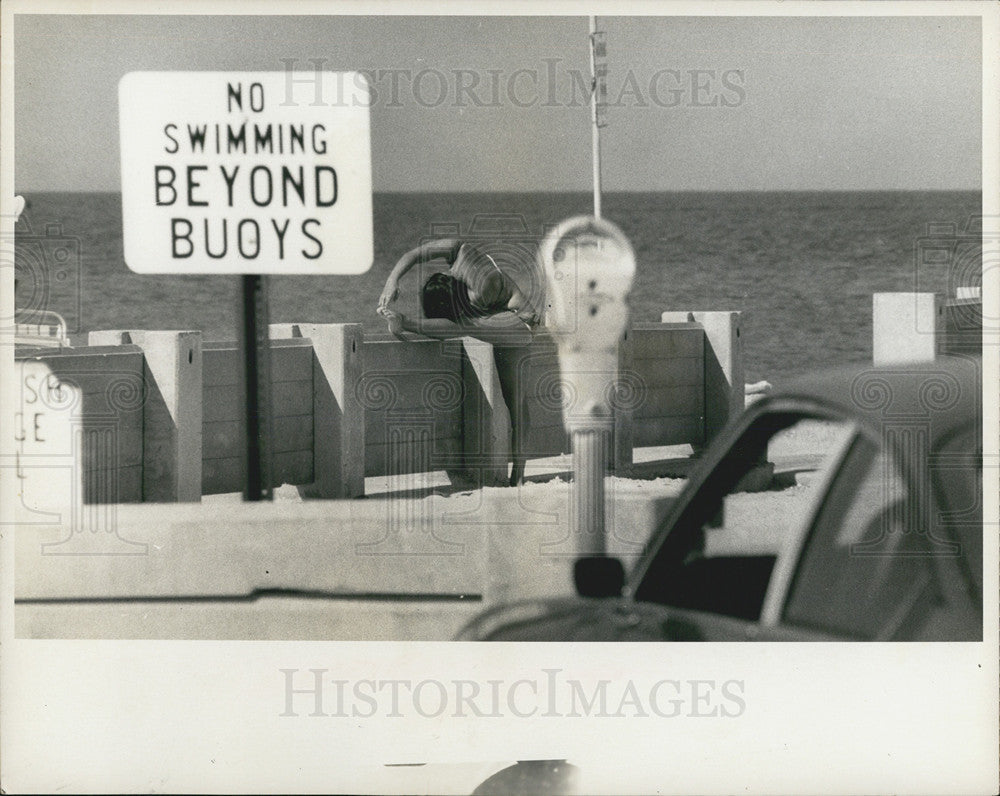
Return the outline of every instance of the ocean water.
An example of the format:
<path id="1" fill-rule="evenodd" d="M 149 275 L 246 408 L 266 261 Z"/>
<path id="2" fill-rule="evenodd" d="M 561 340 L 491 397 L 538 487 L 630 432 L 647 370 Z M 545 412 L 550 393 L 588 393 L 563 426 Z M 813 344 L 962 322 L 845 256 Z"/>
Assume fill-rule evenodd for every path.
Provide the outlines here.
<path id="1" fill-rule="evenodd" d="M 982 210 L 979 192 L 818 192 L 678 193 L 611 193 L 604 196 L 604 215 L 622 228 L 637 253 L 637 273 L 631 300 L 634 321 L 656 321 L 663 310 L 742 310 L 747 381 L 767 379 L 776 384 L 810 369 L 871 359 L 871 293 L 920 289 L 949 292 L 949 264 L 928 268 L 917 261 L 918 244 L 932 225 L 953 225 L 959 232 Z M 125 266 L 122 253 L 120 196 L 115 193 L 28 193 L 29 205 L 18 227 L 16 303 L 19 308 L 49 308 L 66 316 L 74 342 L 82 341 L 87 331 L 113 328 L 202 329 L 206 340 L 234 339 L 238 277 L 136 275 Z M 374 195 L 375 262 L 368 274 L 346 277 L 274 277 L 270 278 L 270 321 L 360 322 L 367 337 L 385 334 L 384 322 L 373 312 L 386 276 L 398 257 L 422 239 L 443 234 L 505 236 L 534 246 L 546 228 L 570 216 L 591 212 L 589 193 L 400 193 Z M 416 311 L 412 294 L 400 299 L 403 312 Z M 412 274 L 402 288 L 416 289 Z"/>

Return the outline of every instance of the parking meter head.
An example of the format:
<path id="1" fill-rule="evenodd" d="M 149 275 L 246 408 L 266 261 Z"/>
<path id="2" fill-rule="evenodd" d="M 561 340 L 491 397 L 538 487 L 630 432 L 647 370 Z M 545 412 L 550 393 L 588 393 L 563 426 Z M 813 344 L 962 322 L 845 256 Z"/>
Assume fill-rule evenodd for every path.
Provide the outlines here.
<path id="1" fill-rule="evenodd" d="M 593 217 L 579 216 L 564 221 L 549 233 L 542 243 L 539 254 L 547 286 L 547 304 L 546 325 L 555 337 L 561 349 L 580 352 L 616 349 L 628 322 L 627 299 L 635 273 L 635 259 L 632 247 L 620 229 L 611 222 Z"/>

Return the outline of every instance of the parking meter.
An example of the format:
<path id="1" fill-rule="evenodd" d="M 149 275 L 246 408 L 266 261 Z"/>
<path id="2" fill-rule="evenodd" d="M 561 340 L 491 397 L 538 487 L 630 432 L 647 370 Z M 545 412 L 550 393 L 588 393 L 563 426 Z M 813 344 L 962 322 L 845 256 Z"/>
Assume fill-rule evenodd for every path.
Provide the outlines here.
<path id="1" fill-rule="evenodd" d="M 607 220 L 583 216 L 566 219 L 545 237 L 538 252 L 546 279 L 546 325 L 558 347 L 562 389 L 569 393 L 564 399 L 564 423 L 572 438 L 575 499 L 572 525 L 579 555 L 601 555 L 607 550 L 604 538 L 604 483 L 609 442 L 614 423 L 612 402 L 616 387 L 619 345 L 627 328 L 629 313 L 627 301 L 636 269 L 633 248 L 618 227 Z"/>

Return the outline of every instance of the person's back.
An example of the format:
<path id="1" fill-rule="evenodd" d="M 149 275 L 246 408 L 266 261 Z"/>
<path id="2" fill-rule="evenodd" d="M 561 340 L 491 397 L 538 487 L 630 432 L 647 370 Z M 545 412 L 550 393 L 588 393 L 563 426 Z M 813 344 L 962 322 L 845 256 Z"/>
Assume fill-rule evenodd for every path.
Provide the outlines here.
<path id="1" fill-rule="evenodd" d="M 523 246 L 490 245 L 478 243 L 463 243 L 449 272 L 468 284 L 472 307 L 476 312 L 485 316 L 505 311 L 513 312 L 532 327 L 538 326 L 542 319 L 544 281 L 540 275 L 534 253 L 526 251 Z"/>

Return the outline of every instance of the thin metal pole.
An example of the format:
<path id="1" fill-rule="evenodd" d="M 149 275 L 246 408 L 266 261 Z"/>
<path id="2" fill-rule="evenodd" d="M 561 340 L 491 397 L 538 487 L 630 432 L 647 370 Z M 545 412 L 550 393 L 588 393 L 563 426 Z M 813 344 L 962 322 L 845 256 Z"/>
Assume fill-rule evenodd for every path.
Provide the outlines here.
<path id="1" fill-rule="evenodd" d="M 593 182 L 593 198 L 594 214 L 595 218 L 601 218 L 601 173 L 600 150 L 600 133 L 598 123 L 598 85 L 594 35 L 597 30 L 595 16 L 589 16 L 590 32 L 590 60 L 592 79 L 592 160 Z"/>
<path id="2" fill-rule="evenodd" d="M 242 357 L 245 433 L 246 477 L 244 488 L 244 501 L 272 500 L 271 455 L 271 407 L 270 348 L 267 303 L 267 285 L 265 276 L 256 274 L 241 276 L 239 347 Z"/>
<path id="3" fill-rule="evenodd" d="M 607 453 L 610 431 L 602 425 L 588 428 L 573 428 L 572 439 L 574 483 L 574 503 L 572 527 L 579 557 L 606 555 L 605 525 L 605 483 Z"/>

